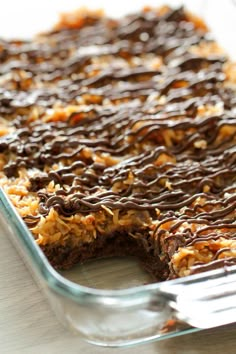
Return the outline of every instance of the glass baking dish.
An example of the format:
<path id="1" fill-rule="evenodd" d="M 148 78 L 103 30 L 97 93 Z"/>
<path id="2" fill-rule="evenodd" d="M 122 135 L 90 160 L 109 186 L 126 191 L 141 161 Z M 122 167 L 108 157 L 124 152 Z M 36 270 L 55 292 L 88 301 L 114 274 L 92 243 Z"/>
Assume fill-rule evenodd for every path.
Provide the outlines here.
<path id="1" fill-rule="evenodd" d="M 25 262 L 48 299 L 57 316 L 65 326 L 70 328 L 89 342 L 99 345 L 108 346 L 127 346 L 166 338 L 235 322 L 236 318 L 236 266 L 210 271 L 196 275 L 161 283 L 151 283 L 148 277 L 132 259 L 121 259 L 99 260 L 77 266 L 70 271 L 58 272 L 51 266 L 41 250 L 34 241 L 28 229 L 13 207 L 4 191 L 0 188 L 0 221 L 2 230 L 12 241 L 22 255 Z M 233 1 L 225 1 L 219 12 L 219 2 L 213 1 L 147 1 L 137 1 L 126 6 L 125 10 L 119 7 L 120 11 L 115 11 L 115 5 L 101 0 L 98 4 L 91 0 L 91 7 L 106 7 L 109 13 L 119 14 L 138 9 L 142 6 L 148 4 L 157 6 L 163 3 L 175 6 L 182 4 L 201 15 L 213 27 L 213 31 L 232 56 L 236 54 L 236 47 L 232 48 L 233 38 L 229 44 L 230 33 L 235 24 L 232 18 L 224 18 L 224 11 L 228 8 L 227 13 L 233 13 Z M 72 1 L 67 1 L 67 8 L 61 0 L 59 7 L 48 8 L 56 13 L 60 10 L 71 10 Z M 215 13 L 221 15 L 220 19 L 214 18 Z M 217 28 L 215 32 L 214 28 L 214 22 Z M 40 3 L 46 5 L 46 1 Z"/>

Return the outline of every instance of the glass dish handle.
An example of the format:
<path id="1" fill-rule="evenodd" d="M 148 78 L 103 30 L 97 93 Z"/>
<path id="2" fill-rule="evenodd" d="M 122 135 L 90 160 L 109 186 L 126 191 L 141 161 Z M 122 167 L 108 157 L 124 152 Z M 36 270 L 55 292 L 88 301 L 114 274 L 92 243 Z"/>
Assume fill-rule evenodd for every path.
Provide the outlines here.
<path id="1" fill-rule="evenodd" d="M 236 322 L 236 266 L 226 267 L 216 272 L 211 272 L 212 276 L 202 274 L 195 276 L 194 280 L 187 280 L 183 283 L 162 285 L 161 290 L 165 298 L 168 298 L 168 304 L 175 312 L 177 318 L 195 327 L 205 329 L 219 326 L 231 323 Z"/>

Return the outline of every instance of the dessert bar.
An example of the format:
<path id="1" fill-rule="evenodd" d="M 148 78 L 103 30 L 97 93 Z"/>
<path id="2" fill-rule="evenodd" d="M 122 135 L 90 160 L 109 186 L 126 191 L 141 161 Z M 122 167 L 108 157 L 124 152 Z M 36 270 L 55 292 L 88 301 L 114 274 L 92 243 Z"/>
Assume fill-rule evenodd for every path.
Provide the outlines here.
<path id="1" fill-rule="evenodd" d="M 236 68 L 213 38 L 204 22 L 183 8 L 174 9 L 164 6 L 158 9 L 146 8 L 138 13 L 118 19 L 109 18 L 100 12 L 83 10 L 62 15 L 60 22 L 50 31 L 38 35 L 30 41 L 0 39 L 0 184 L 31 231 L 36 243 L 41 247 L 54 267 L 64 269 L 91 258 L 129 255 L 138 257 L 144 266 L 158 280 L 180 277 L 236 263 L 236 98 L 235 94 Z"/>

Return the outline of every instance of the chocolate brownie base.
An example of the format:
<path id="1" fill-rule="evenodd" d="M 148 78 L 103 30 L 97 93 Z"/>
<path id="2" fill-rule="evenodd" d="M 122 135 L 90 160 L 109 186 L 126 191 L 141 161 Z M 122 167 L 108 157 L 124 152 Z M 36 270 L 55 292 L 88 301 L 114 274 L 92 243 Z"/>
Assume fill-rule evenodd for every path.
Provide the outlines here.
<path id="1" fill-rule="evenodd" d="M 169 275 L 169 269 L 166 260 L 153 255 L 152 252 L 145 250 L 140 240 L 132 238 L 123 233 L 115 233 L 115 234 L 98 238 L 97 242 L 89 243 L 85 243 L 79 247 L 61 246 L 51 247 L 53 246 L 42 246 L 42 249 L 48 258 L 49 261 L 54 268 L 61 270 L 67 270 L 79 263 L 84 263 L 91 259 L 95 259 L 113 257 L 118 257 L 131 256 L 137 258 L 140 262 L 141 265 L 155 280 L 160 281 L 167 279 Z"/>

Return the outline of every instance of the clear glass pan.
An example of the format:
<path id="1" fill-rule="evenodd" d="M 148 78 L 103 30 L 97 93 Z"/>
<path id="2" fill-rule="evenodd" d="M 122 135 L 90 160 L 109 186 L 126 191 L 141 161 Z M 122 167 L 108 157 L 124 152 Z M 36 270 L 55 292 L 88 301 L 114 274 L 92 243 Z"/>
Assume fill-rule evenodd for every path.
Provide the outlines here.
<path id="1" fill-rule="evenodd" d="M 76 268 L 70 272 L 65 272 L 60 274 L 53 269 L 40 249 L 35 243 L 29 231 L 10 203 L 4 192 L 0 188 L 0 221 L 3 233 L 7 234 L 17 247 L 39 285 L 45 293 L 58 317 L 64 325 L 71 328 L 88 341 L 98 345 L 111 346 L 126 346 L 165 338 L 234 322 L 236 318 L 236 267 L 226 268 L 171 281 L 160 283 L 141 285 L 148 280 L 145 274 L 139 271 L 132 260 L 125 260 L 121 264 L 119 260 L 114 260 L 112 265 L 102 261 L 88 265 L 84 268 Z M 184 3 L 188 7 L 202 16 L 212 27 L 215 34 L 231 53 L 232 55 L 236 55 L 236 47 L 232 48 L 232 35 L 229 47 L 229 37 L 236 31 L 231 31 L 236 22 L 231 20 L 236 16 L 236 12 L 232 1 L 224 1 L 224 8 L 219 13 L 219 5 L 223 5 L 222 2 L 213 1 L 173 1 L 164 2 L 174 6 Z M 109 13 L 120 13 L 135 10 L 148 3 L 157 6 L 164 1 L 147 1 L 136 1 L 134 5 L 129 4 L 121 11 L 114 11 L 116 6 L 107 1 L 100 1 L 98 6 L 107 8 Z M 59 10 L 73 9 L 70 5 L 79 5 L 67 0 L 67 8 L 61 0 L 61 8 L 49 6 L 49 19 L 54 9 L 54 14 Z M 130 287 L 127 289 L 117 289 L 114 285 L 114 278 L 122 272 L 123 276 L 119 288 Z M 94 271 L 98 273 L 100 268 L 101 275 L 109 280 L 95 284 Z M 232 18 L 226 19 L 222 15 L 227 7 L 231 7 L 235 12 Z M 91 7 L 98 7 L 96 2 L 91 0 Z M 46 1 L 41 1 L 41 5 L 47 8 Z M 93 285 L 101 287 L 106 287 L 106 289 L 96 289 Z M 90 284 L 94 287 L 90 287 L 80 284 Z M 19 6 L 23 6 L 25 1 L 21 1 Z M 213 14 L 218 14 L 215 19 Z M 214 31 L 214 25 L 218 28 Z M 221 17 L 217 19 L 220 13 Z"/>

